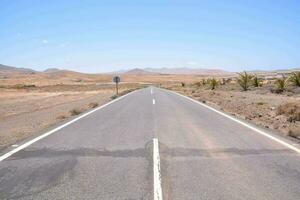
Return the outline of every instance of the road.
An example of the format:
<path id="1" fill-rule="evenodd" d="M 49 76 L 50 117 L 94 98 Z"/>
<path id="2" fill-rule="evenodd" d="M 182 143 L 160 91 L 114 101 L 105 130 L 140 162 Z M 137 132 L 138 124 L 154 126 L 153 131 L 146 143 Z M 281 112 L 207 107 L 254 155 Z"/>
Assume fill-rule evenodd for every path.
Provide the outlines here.
<path id="1" fill-rule="evenodd" d="M 298 153 L 287 147 L 207 108 L 174 93 L 153 87 L 149 87 L 134 92 L 56 131 L 50 135 L 17 152 L 0 162 L 0 199 L 152 199 L 156 198 L 186 200 L 192 199 L 199 200 L 228 200 L 247 199 L 264 200 L 275 199 L 293 200 L 300 199 L 300 157 Z M 155 198 L 155 190 L 162 188 L 162 197 Z M 154 156 L 156 150 L 158 155 Z M 158 172 L 161 180 L 157 176 Z"/>

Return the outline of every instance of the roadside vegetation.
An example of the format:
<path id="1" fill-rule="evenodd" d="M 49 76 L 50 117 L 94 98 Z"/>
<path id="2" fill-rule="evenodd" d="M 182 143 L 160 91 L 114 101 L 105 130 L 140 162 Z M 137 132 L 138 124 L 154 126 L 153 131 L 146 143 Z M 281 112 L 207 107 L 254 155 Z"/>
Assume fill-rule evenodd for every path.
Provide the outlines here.
<path id="1" fill-rule="evenodd" d="M 239 85 L 240 85 L 244 92 L 245 91 L 249 90 L 249 88 L 251 85 L 252 80 L 253 76 L 248 74 L 245 70 L 243 73 L 238 73 L 239 77 L 237 81 Z"/>
<path id="2" fill-rule="evenodd" d="M 210 79 L 209 84 L 210 84 L 210 88 L 211 90 L 215 90 L 218 84 L 218 82 L 215 78 L 211 78 L 213 79 Z"/>
<path id="3" fill-rule="evenodd" d="M 288 135 L 294 138 L 300 138 L 300 88 L 299 84 L 300 76 L 300 72 L 285 73 L 279 74 L 274 74 L 273 76 L 246 72 L 242 72 L 230 77 L 200 77 L 193 82 L 185 82 L 185 86 L 183 88 L 181 82 L 164 85 L 164 87 L 177 91 L 209 105 L 225 111 L 240 118 L 251 121 L 256 124 L 264 127 L 277 130 L 283 134 Z"/>

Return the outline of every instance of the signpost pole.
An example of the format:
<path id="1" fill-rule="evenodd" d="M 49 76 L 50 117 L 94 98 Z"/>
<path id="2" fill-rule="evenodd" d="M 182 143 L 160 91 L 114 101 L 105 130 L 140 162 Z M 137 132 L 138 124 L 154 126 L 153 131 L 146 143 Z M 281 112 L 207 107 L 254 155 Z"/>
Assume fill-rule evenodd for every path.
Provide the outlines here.
<path id="1" fill-rule="evenodd" d="M 116 93 L 118 96 L 118 82 L 116 82 Z"/>
<path id="2" fill-rule="evenodd" d="M 118 84 L 121 80 L 119 76 L 115 76 L 114 78 L 113 76 L 113 82 L 117 83 L 116 84 L 116 95 L 118 95 Z"/>

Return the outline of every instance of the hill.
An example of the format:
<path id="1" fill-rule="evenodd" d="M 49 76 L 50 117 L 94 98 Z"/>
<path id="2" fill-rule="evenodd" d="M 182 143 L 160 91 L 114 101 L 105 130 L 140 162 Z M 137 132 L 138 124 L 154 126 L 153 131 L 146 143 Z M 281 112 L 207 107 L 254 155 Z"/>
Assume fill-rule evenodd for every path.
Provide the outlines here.
<path id="1" fill-rule="evenodd" d="M 5 73 L 19 73 L 32 74 L 37 73 L 37 71 L 27 68 L 20 68 L 4 65 L 0 64 L 0 72 Z"/>
<path id="2" fill-rule="evenodd" d="M 231 72 L 223 71 L 225 70 L 215 69 L 200 69 L 188 68 L 182 67 L 184 68 L 147 68 L 144 70 L 151 72 L 165 74 L 183 74 L 200 75 L 227 75 L 231 74 Z"/>
<path id="3" fill-rule="evenodd" d="M 143 69 L 136 68 L 131 70 L 130 70 L 124 73 L 124 74 L 131 75 L 153 75 L 158 73 L 148 71 Z"/>

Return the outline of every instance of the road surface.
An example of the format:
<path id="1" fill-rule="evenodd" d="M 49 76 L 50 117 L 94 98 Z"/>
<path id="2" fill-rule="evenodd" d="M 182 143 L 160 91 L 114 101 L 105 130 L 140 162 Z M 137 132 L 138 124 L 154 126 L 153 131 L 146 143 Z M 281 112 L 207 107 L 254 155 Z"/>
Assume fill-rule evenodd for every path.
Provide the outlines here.
<path id="1" fill-rule="evenodd" d="M 298 153 L 287 147 L 205 107 L 171 92 L 152 87 L 134 92 L 68 125 L 12 155 L 0 162 L 0 199 L 127 199 L 170 199 L 187 200 L 192 199 L 199 200 L 235 200 L 239 199 L 264 200 L 275 199 L 293 200 L 300 199 L 300 158 Z M 158 190 L 162 190 L 162 196 L 155 196 Z"/>

